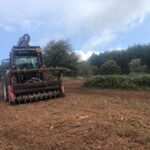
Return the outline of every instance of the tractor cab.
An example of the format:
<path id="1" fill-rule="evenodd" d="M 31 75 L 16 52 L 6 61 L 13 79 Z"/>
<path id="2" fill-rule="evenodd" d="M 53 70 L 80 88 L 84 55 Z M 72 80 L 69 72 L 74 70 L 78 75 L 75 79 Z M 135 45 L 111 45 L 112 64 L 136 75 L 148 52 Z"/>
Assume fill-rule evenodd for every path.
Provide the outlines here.
<path id="1" fill-rule="evenodd" d="M 41 67 L 42 65 L 42 55 L 41 48 L 37 46 L 32 47 L 30 46 L 28 47 L 13 47 L 12 52 L 11 50 L 10 56 L 11 60 L 10 61 L 10 65 L 12 69 L 37 69 Z"/>

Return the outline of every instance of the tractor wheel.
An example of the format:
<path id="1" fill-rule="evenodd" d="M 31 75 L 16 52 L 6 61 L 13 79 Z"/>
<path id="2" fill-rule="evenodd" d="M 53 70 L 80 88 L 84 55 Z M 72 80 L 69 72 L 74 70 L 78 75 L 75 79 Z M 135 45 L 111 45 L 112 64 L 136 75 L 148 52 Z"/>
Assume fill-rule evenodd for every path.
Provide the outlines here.
<path id="1" fill-rule="evenodd" d="M 6 84 L 4 82 L 3 87 L 3 97 L 4 101 L 7 101 L 8 100 L 7 93 Z"/>

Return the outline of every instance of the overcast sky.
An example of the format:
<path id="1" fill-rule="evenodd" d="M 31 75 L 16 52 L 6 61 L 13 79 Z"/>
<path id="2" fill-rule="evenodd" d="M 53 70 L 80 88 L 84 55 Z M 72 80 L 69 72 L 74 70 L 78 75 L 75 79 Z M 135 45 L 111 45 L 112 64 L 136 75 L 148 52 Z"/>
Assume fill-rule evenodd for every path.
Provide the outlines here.
<path id="1" fill-rule="evenodd" d="M 25 0 L 0 0 L 0 53 L 1 51 L 0 59 L 7 58 L 10 50 L 12 46 L 17 44 L 18 38 L 25 33 L 29 33 L 31 37 L 31 43 L 35 45 L 41 45 L 42 47 L 50 40 L 57 39 L 65 39 L 69 40 L 72 44 L 74 50 L 81 54 L 83 59 L 87 58 L 91 55 L 93 51 L 97 53 L 102 52 L 107 50 L 111 50 L 115 49 L 119 50 L 138 43 L 145 44 L 150 43 L 150 0 L 78 0 Z"/>

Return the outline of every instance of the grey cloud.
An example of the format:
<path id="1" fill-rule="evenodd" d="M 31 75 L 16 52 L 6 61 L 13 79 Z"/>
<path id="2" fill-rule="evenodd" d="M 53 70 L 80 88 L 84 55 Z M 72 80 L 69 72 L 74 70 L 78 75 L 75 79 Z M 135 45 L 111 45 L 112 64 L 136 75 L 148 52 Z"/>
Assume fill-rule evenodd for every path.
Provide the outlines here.
<path id="1" fill-rule="evenodd" d="M 0 23 L 11 26 L 19 26 L 20 28 L 24 28 L 29 30 L 33 30 L 33 25 L 35 25 L 34 30 L 42 28 L 44 25 L 47 29 L 52 28 L 57 28 L 60 32 L 60 34 L 68 37 L 74 34 L 74 35 L 81 31 L 80 34 L 85 34 L 81 32 L 82 28 L 88 36 L 87 38 L 89 38 L 82 48 L 87 49 L 93 49 L 101 44 L 105 44 L 112 41 L 117 36 L 118 32 L 124 31 L 129 29 L 142 22 L 144 18 L 150 11 L 150 0 L 79 0 L 81 1 L 73 0 L 43 0 L 45 1 L 37 0 L 24 1 L 16 0 L 1 0 L 0 5 Z"/>

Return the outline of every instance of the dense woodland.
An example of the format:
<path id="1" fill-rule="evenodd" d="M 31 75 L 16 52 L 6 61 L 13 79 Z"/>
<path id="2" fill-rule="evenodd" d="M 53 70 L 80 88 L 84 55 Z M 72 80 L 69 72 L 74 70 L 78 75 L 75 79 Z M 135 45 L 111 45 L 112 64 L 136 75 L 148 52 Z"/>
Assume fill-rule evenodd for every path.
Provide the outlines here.
<path id="1" fill-rule="evenodd" d="M 124 50 L 118 51 L 106 52 L 98 54 L 100 55 L 93 54 L 88 61 L 93 65 L 98 67 L 98 68 L 107 61 L 110 60 L 114 60 L 118 65 L 121 69 L 121 74 L 129 74 L 131 70 L 130 69 L 130 65 L 131 61 L 137 59 L 135 60 L 140 60 L 142 66 L 145 66 L 145 72 L 150 72 L 150 44 L 146 45 L 141 45 L 137 44 L 139 45 L 135 45 Z"/>

